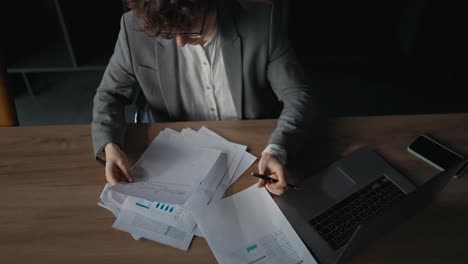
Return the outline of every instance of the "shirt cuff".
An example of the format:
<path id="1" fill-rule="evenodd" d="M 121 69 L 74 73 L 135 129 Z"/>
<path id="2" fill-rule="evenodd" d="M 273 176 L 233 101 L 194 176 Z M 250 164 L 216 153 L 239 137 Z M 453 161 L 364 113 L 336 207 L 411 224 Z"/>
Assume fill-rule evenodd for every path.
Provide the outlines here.
<path id="1" fill-rule="evenodd" d="M 270 144 L 262 151 L 262 155 L 263 153 L 267 153 L 275 156 L 283 166 L 285 166 L 287 159 L 287 153 L 285 148 L 279 145 L 275 144 Z"/>

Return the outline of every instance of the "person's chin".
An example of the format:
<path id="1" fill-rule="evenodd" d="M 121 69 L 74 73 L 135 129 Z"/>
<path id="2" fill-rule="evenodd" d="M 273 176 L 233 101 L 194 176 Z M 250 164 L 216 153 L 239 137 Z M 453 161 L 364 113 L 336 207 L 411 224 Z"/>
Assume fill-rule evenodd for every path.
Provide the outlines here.
<path id="1" fill-rule="evenodd" d="M 195 41 L 188 42 L 185 44 L 194 45 L 200 45 L 201 43 L 201 41 L 197 40 L 193 40 Z"/>

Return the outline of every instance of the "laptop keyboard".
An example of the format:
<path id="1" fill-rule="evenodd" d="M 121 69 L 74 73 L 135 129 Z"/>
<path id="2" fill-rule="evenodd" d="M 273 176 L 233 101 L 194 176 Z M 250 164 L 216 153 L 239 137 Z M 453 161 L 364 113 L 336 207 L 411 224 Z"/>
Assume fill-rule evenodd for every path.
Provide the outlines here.
<path id="1" fill-rule="evenodd" d="M 346 244 L 347 244 L 357 227 L 376 214 L 382 209 L 388 206 L 391 202 L 404 196 L 405 194 L 385 176 L 381 176 L 361 189 L 309 221 L 309 222 L 318 232 L 323 239 L 335 250 L 339 249 Z"/>

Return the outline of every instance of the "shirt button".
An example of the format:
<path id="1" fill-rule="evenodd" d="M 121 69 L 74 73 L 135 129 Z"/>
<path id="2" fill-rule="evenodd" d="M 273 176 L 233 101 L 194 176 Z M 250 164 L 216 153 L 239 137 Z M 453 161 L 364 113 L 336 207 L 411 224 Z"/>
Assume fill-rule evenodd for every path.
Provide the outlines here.
<path id="1" fill-rule="evenodd" d="M 204 64 L 205 66 L 209 64 L 207 62 L 203 62 L 203 66 Z"/>
<path id="2" fill-rule="evenodd" d="M 206 88 L 207 90 L 211 90 L 211 87 L 207 86 Z"/>
<path id="3" fill-rule="evenodd" d="M 209 109 L 213 112 L 216 110 L 213 108 Z"/>

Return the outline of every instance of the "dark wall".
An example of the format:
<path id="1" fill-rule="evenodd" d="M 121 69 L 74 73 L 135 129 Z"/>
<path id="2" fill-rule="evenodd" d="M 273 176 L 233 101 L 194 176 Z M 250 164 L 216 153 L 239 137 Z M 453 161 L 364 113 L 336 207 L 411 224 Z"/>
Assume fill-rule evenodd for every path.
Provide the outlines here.
<path id="1" fill-rule="evenodd" d="M 468 99 L 466 65 L 466 33 L 467 19 L 463 12 L 465 5 L 454 1 L 405 0 L 383 1 L 359 0 L 352 1 L 339 0 L 327 1 L 289 1 L 289 14 L 290 38 L 318 96 L 324 103 L 326 111 L 334 115 L 396 114 L 425 113 L 468 112 Z"/>

